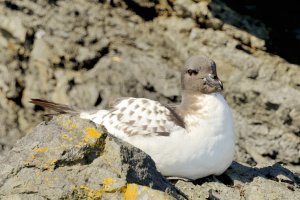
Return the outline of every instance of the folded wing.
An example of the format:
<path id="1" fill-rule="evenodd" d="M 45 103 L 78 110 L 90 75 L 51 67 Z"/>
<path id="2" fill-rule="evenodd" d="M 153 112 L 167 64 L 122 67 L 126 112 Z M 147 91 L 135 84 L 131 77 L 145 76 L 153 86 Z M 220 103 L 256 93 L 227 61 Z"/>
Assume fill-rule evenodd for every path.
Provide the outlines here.
<path id="1" fill-rule="evenodd" d="M 141 135 L 148 136 L 154 135 L 163 136 L 169 136 L 175 129 L 184 129 L 184 123 L 182 119 L 176 114 L 175 110 L 156 101 L 151 100 L 142 98 L 127 98 L 116 102 L 112 108 L 103 118 L 101 123 L 109 129 L 110 128 L 121 131 L 125 134 L 129 136 Z"/>

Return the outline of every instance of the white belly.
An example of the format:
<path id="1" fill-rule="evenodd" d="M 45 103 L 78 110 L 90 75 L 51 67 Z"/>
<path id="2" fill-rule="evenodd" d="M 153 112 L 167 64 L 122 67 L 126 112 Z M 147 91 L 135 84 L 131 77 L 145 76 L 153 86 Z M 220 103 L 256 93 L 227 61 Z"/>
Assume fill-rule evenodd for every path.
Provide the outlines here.
<path id="1" fill-rule="evenodd" d="M 186 140 L 182 140 L 174 149 L 168 152 L 161 151 L 165 156 L 159 155 L 152 155 L 153 159 L 156 161 L 158 170 L 165 176 L 174 176 L 187 178 L 192 179 L 196 179 L 204 177 L 213 174 L 218 175 L 224 172 L 230 165 L 233 160 L 234 154 L 234 143 L 233 139 L 222 137 L 211 137 L 213 138 L 208 138 L 202 142 L 199 142 L 198 146 Z M 150 156 L 152 152 L 149 152 Z"/>
<path id="2" fill-rule="evenodd" d="M 234 154 L 234 138 L 232 133 L 226 135 L 206 136 L 201 138 L 188 135 L 179 137 L 180 136 L 169 138 L 150 138 L 146 142 L 142 142 L 136 138 L 136 139 L 128 141 L 130 143 L 140 148 L 150 155 L 155 162 L 158 169 L 163 175 L 168 176 L 182 177 L 192 179 L 198 179 L 213 174 L 218 175 L 224 172 L 229 166 L 233 160 Z"/>

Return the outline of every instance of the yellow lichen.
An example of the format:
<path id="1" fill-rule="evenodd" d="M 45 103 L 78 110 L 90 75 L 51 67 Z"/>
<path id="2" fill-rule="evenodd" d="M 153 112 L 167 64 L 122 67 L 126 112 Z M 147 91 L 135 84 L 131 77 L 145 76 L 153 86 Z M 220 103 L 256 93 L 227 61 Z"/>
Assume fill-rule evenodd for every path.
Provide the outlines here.
<path id="1" fill-rule="evenodd" d="M 76 185 L 74 188 L 75 193 L 76 192 L 78 196 L 89 200 L 101 199 L 103 193 L 111 193 L 124 192 L 125 190 L 123 185 L 121 188 L 116 188 L 110 189 L 111 185 L 113 184 L 115 180 L 113 178 L 109 177 L 108 178 L 104 178 L 102 182 L 103 186 L 103 189 L 93 189 L 85 185 L 82 185 L 77 189 Z"/>
<path id="2" fill-rule="evenodd" d="M 84 143 L 87 143 L 89 139 L 89 137 L 87 136 L 83 138 Z"/>
<path id="3" fill-rule="evenodd" d="M 52 165 L 53 165 L 58 161 L 55 159 L 50 159 L 52 160 L 48 160 L 47 163 L 47 164 Z"/>
<path id="4" fill-rule="evenodd" d="M 108 193 L 123 193 L 123 196 L 125 200 L 137 200 L 141 194 L 140 195 L 138 191 L 139 185 L 137 184 L 129 184 L 116 188 L 110 189 L 111 184 L 114 182 L 114 179 L 110 177 L 103 179 L 102 183 L 103 185 L 103 189 L 100 189 L 96 190 L 89 187 L 85 185 L 82 185 L 78 187 L 74 186 L 73 190 L 76 195 L 75 197 L 82 198 L 90 200 L 101 199 L 103 194 Z M 143 188 L 146 192 L 150 189 L 147 187 L 143 187 Z"/>
<path id="5" fill-rule="evenodd" d="M 138 196 L 137 189 L 138 185 L 136 184 L 128 184 L 126 189 L 124 193 L 124 199 L 127 200 L 136 200 Z"/>
<path id="6" fill-rule="evenodd" d="M 81 185 L 80 188 L 85 194 L 88 200 L 99 199 L 100 199 L 103 192 L 103 190 L 99 189 L 101 190 L 95 190 L 84 185 Z"/>
<path id="7" fill-rule="evenodd" d="M 100 133 L 94 128 L 88 128 L 90 127 L 86 128 L 86 130 L 85 134 L 89 137 L 95 139 L 97 139 L 101 137 L 101 133 Z"/>
<path id="8" fill-rule="evenodd" d="M 40 152 L 44 152 L 48 151 L 48 147 L 36 147 L 32 149 L 34 150 L 32 151 Z"/>
<path id="9" fill-rule="evenodd" d="M 69 119 L 65 121 L 66 120 L 61 119 L 61 117 L 60 117 L 56 120 L 58 120 L 58 124 L 66 129 L 74 129 L 78 128 L 78 124 L 76 124 L 71 120 Z"/>
<path id="10" fill-rule="evenodd" d="M 54 170 L 54 166 L 57 161 L 56 159 L 52 159 L 45 161 L 42 167 L 44 171 L 45 170 L 49 170 L 51 172 L 55 171 Z"/>
<path id="11" fill-rule="evenodd" d="M 68 136 L 69 135 L 66 134 L 62 135 L 62 138 L 66 140 L 70 140 L 69 141 L 73 140 L 73 138 Z"/>
<path id="12" fill-rule="evenodd" d="M 114 181 L 113 178 L 109 177 L 108 178 L 104 178 L 102 182 L 104 189 L 105 190 L 109 190 L 111 185 L 112 185 Z"/>
<path id="13" fill-rule="evenodd" d="M 86 127 L 85 136 L 83 138 L 83 143 L 88 143 L 90 139 L 94 140 L 99 138 L 101 137 L 101 133 L 100 133 L 94 128 L 88 127 L 87 129 Z M 79 145 L 81 145 L 80 143 Z"/>
<path id="14" fill-rule="evenodd" d="M 69 127 L 73 129 L 78 128 L 78 125 L 73 123 L 69 126 Z"/>

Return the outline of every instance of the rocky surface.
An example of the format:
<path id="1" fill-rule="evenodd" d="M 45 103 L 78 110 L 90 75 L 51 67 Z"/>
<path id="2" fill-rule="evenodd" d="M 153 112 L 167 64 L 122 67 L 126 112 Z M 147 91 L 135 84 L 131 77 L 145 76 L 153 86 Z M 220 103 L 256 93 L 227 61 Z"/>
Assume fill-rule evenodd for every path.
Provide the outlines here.
<path id="1" fill-rule="evenodd" d="M 265 43 L 270 37 L 269 28 L 259 20 L 238 13 L 219 0 L 213 1 L 203 1 L 181 0 L 171 1 L 159 0 L 155 1 L 115 0 L 107 1 L 85 0 L 63 1 L 38 1 L 20 0 L 10 1 L 0 0 L 0 154 L 4 155 L 23 136 L 32 130 L 43 118 L 44 110 L 28 103 L 30 98 L 43 98 L 88 109 L 95 107 L 100 108 L 106 107 L 115 98 L 125 96 L 145 97 L 168 103 L 176 103 L 180 101 L 180 84 L 179 71 L 186 59 L 193 54 L 207 54 L 216 61 L 220 79 L 224 81 L 225 89 L 224 95 L 232 108 L 234 115 L 237 139 L 236 161 L 255 166 L 267 166 L 274 162 L 283 163 L 299 175 L 300 171 L 300 92 L 300 72 L 299 65 L 290 64 L 278 56 L 267 53 Z"/>
<path id="2" fill-rule="evenodd" d="M 228 170 L 220 177 L 209 177 L 194 183 L 180 181 L 176 183 L 176 187 L 182 191 L 186 195 L 188 199 L 232 199 L 236 200 L 241 199 L 283 199 L 287 200 L 291 199 L 295 200 L 300 198 L 300 178 L 296 176 L 288 169 L 280 164 L 276 164 L 265 166 L 250 167 L 244 164 L 234 162 Z"/>
<path id="3" fill-rule="evenodd" d="M 103 128 L 96 128 L 94 124 L 76 117 L 58 116 L 48 123 L 44 122 L 35 128 L 32 133 L 21 139 L 11 151 L 1 160 L 0 185 L 0 199 L 122 199 L 136 199 L 136 197 L 143 199 L 151 199 L 155 198 L 164 199 L 183 199 L 174 186 L 167 181 L 161 174 L 157 172 L 154 162 L 150 157 L 140 150 L 128 144 L 123 142 L 107 133 Z"/>
<path id="4" fill-rule="evenodd" d="M 295 175 L 287 168 L 279 164 L 263 167 L 250 167 L 243 164 L 234 162 L 228 170 L 222 176 L 205 178 L 191 182 L 178 181 L 171 184 L 157 171 L 153 160 L 146 154 L 140 150 L 112 136 L 103 127 L 97 127 L 91 122 L 75 117 L 61 115 L 48 122 L 44 122 L 39 125 L 30 133 L 20 140 L 10 152 L 0 160 L 0 199 L 7 199 L 137 199 L 259 199 L 300 199 L 300 178 Z"/>

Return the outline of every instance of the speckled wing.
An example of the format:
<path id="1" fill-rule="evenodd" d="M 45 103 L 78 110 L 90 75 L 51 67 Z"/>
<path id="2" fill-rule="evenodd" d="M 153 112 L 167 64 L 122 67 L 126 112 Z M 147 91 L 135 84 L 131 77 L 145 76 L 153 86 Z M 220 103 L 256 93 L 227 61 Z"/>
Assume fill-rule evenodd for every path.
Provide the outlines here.
<path id="1" fill-rule="evenodd" d="M 124 133 L 129 136 L 139 135 L 150 136 L 158 135 L 159 136 L 168 136 L 175 130 L 179 128 L 184 128 L 184 123 L 182 119 L 178 116 L 175 110 L 158 102 L 151 100 L 143 98 L 125 98 L 127 99 L 122 99 L 116 102 L 110 111 L 104 116 L 103 116 L 101 124 L 105 125 L 107 128 L 111 127 L 116 130 L 122 131 Z"/>

